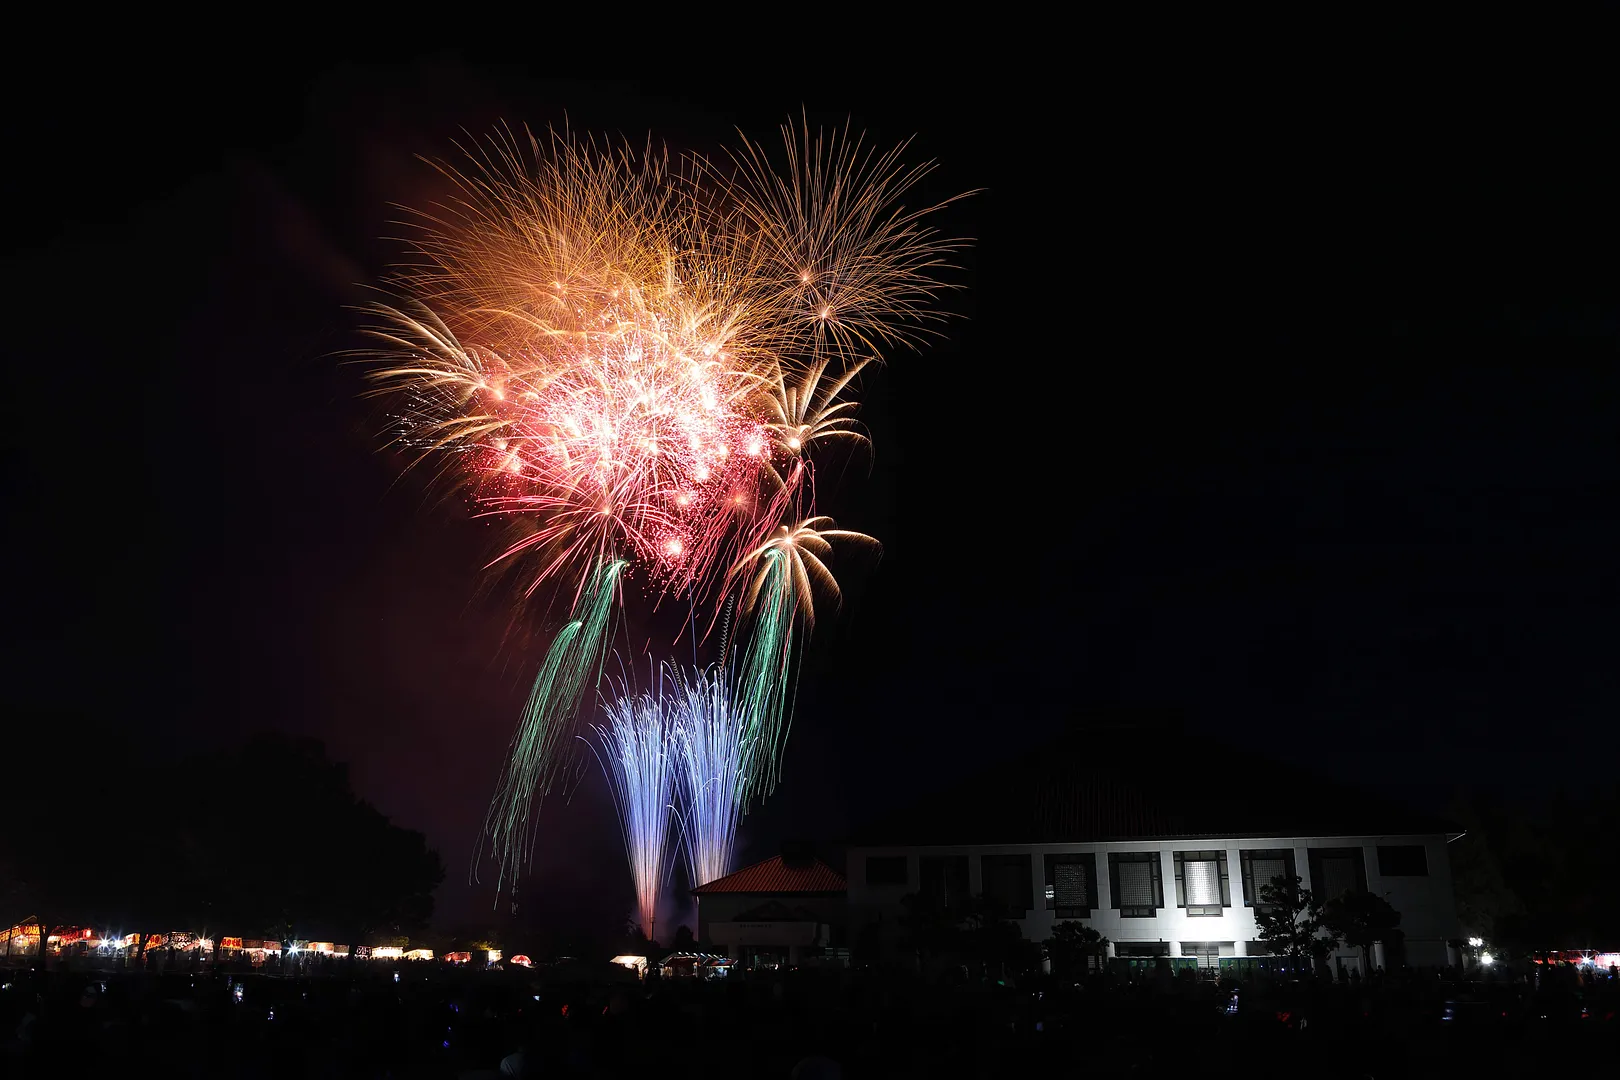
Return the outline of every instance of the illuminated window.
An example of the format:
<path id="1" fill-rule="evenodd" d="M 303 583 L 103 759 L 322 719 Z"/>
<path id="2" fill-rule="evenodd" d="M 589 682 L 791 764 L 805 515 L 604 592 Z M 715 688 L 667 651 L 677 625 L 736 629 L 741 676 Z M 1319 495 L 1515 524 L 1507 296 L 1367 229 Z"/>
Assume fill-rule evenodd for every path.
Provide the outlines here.
<path id="1" fill-rule="evenodd" d="M 1091 853 L 1066 853 L 1044 855 L 1045 883 L 1045 908 L 1054 911 L 1058 919 L 1089 918 L 1094 907 L 1095 855 Z"/>
<path id="2" fill-rule="evenodd" d="M 1126 918 L 1153 918 L 1162 903 L 1162 877 L 1160 855 L 1156 852 L 1109 853 L 1109 866 L 1113 906 Z"/>
<path id="3" fill-rule="evenodd" d="M 1240 851 L 1240 859 L 1244 905 L 1268 911 L 1269 905 L 1260 904 L 1260 890 L 1277 878 L 1286 878 L 1296 874 L 1293 849 L 1245 849 Z"/>
<path id="4" fill-rule="evenodd" d="M 907 873 L 906 856 L 867 856 L 866 861 L 866 884 L 870 886 L 904 886 L 907 882 Z"/>
<path id="5" fill-rule="evenodd" d="M 1230 903 L 1226 853 L 1222 850 L 1174 852 L 1177 906 L 1185 909 L 1188 916 L 1219 916 Z"/>
<path id="6" fill-rule="evenodd" d="M 1378 846 L 1377 851 L 1379 873 L 1384 876 L 1428 876 L 1426 849 L 1423 845 L 1399 845 L 1397 846 Z"/>

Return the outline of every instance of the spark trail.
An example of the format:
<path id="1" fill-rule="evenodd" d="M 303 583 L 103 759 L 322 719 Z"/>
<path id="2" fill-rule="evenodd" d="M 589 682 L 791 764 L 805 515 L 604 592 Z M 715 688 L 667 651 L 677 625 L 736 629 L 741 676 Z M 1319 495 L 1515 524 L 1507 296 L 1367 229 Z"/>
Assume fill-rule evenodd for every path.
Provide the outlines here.
<path id="1" fill-rule="evenodd" d="M 651 941 L 655 933 L 658 895 L 668 876 L 666 858 L 669 842 L 676 768 L 669 704 L 661 685 L 652 691 L 632 695 L 624 686 L 621 695 L 604 703 L 607 724 L 593 726 L 602 745 L 598 759 L 610 784 L 618 815 L 634 887 L 642 933 Z"/>
<path id="2" fill-rule="evenodd" d="M 560 749 L 585 693 L 599 681 L 617 600 L 617 584 L 625 562 L 611 559 L 596 567 L 569 621 L 558 633 L 546 655 L 513 738 L 510 753 L 485 820 L 483 834 L 498 865 L 497 890 L 512 881 L 531 855 L 538 807 L 564 768 Z M 477 858 L 475 854 L 473 875 L 476 879 Z"/>
<path id="3" fill-rule="evenodd" d="M 746 717 L 736 706 L 723 668 L 707 668 L 688 675 L 672 670 L 670 679 L 676 686 L 672 745 L 679 759 L 678 788 L 682 810 L 680 832 L 691 882 L 694 886 L 718 879 L 730 872 L 738 822 L 745 807 L 750 741 Z"/>

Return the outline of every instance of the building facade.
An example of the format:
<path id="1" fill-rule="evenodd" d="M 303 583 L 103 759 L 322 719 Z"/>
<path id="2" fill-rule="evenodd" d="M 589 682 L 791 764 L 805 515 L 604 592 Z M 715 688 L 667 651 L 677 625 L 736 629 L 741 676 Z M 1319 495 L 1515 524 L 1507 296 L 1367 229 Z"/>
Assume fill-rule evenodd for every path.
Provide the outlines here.
<path id="1" fill-rule="evenodd" d="M 946 913 L 961 911 L 976 896 L 990 900 L 1032 940 L 1045 940 L 1059 921 L 1078 920 L 1108 937 L 1110 956 L 1194 956 L 1211 967 L 1223 956 L 1264 955 L 1255 916 L 1260 889 L 1275 877 L 1295 874 L 1319 901 L 1360 890 L 1385 898 L 1400 915 L 1400 932 L 1371 951 L 1372 966 L 1442 966 L 1460 962 L 1448 843 L 1462 834 L 1456 827 L 1368 795 L 1261 763 L 1225 771 L 1160 770 L 1136 765 L 1172 744 L 1183 761 L 1241 761 L 1233 751 L 1181 729 L 1122 725 L 1087 727 L 1069 740 L 991 770 L 861 830 L 848 847 L 850 935 L 861 951 L 892 952 L 903 940 L 906 896 Z M 1345 947 L 1331 961 L 1351 972 L 1361 966 L 1361 950 Z"/>
<path id="2" fill-rule="evenodd" d="M 1262 955 L 1270 949 L 1258 936 L 1255 912 L 1260 888 L 1276 875 L 1297 874 L 1314 895 L 1325 899 L 1356 888 L 1384 897 L 1401 915 L 1402 940 L 1373 947 L 1373 966 L 1443 966 L 1460 962 L 1452 943 L 1459 932 L 1447 853 L 1447 833 L 1337 836 L 1283 836 L 1155 838 L 1085 843 L 868 846 L 850 849 L 848 892 L 852 933 L 856 940 L 877 927 L 877 939 L 891 945 L 898 941 L 903 898 L 914 893 L 945 911 L 960 910 L 971 897 L 990 897 L 1031 940 L 1045 940 L 1058 921 L 1079 920 L 1109 938 L 1109 955 L 1197 956 L 1211 966 L 1221 956 Z M 1332 961 L 1354 971 L 1361 966 L 1360 950 L 1343 947 Z"/>

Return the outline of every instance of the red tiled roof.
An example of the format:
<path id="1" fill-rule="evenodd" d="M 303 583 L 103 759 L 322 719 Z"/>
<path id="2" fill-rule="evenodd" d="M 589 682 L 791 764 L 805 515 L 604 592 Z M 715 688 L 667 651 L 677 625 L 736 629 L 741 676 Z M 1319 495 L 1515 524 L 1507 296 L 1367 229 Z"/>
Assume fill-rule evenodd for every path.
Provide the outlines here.
<path id="1" fill-rule="evenodd" d="M 788 866 L 779 855 L 692 889 L 694 895 L 721 893 L 758 893 L 762 894 L 843 892 L 846 888 L 845 877 L 817 858 L 806 865 Z"/>

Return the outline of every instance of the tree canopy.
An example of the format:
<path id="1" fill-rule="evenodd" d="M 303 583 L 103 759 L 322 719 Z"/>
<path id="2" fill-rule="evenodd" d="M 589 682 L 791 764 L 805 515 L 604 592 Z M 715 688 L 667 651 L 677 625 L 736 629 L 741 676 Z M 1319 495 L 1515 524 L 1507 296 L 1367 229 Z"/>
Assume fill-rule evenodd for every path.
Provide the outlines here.
<path id="1" fill-rule="evenodd" d="M 352 791 L 345 765 L 331 761 L 318 741 L 266 734 L 230 750 L 196 755 L 138 771 L 116 770 L 64 810 L 68 825 L 41 836 L 12 837 L 4 856 L 24 884 L 10 901 L 55 924 L 72 922 L 115 930 L 165 931 L 184 928 L 207 933 L 365 943 L 371 936 L 419 933 L 432 913 L 432 891 L 443 878 L 443 867 L 421 833 L 396 826 Z"/>

